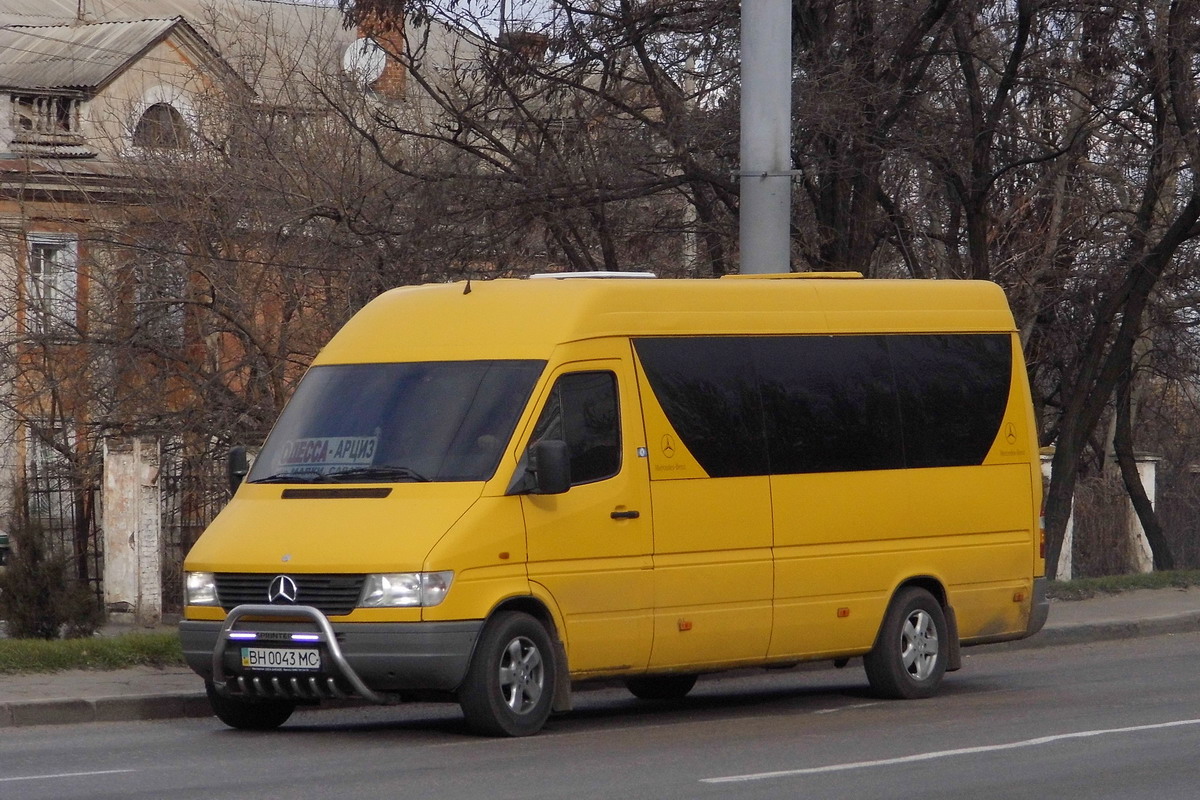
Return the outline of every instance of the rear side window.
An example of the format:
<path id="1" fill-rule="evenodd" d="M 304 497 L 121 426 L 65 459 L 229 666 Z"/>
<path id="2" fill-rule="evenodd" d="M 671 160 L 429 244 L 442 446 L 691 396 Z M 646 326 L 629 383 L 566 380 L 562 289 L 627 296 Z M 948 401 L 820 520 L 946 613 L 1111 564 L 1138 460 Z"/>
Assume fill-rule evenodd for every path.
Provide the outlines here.
<path id="1" fill-rule="evenodd" d="M 1007 406 L 1012 367 L 1011 344 L 1008 334 L 874 334 L 834 336 L 697 337 L 637 339 L 634 345 L 652 389 L 673 427 L 708 474 L 713 477 L 956 466 L 982 463 L 994 441 Z"/>
<path id="2" fill-rule="evenodd" d="M 926 335 L 888 337 L 900 402 L 906 465 L 910 467 L 958 466 L 979 463 L 986 455 L 995 438 L 1007 406 L 1012 369 L 1012 347 L 1009 337 L 1001 335 Z"/>
<path id="3" fill-rule="evenodd" d="M 605 371 L 573 373 L 561 376 L 555 383 L 533 433 L 533 441 L 544 439 L 559 439 L 566 442 L 569 452 L 572 485 L 594 482 L 616 475 L 620 471 L 621 455 L 617 387 L 615 374 Z"/>

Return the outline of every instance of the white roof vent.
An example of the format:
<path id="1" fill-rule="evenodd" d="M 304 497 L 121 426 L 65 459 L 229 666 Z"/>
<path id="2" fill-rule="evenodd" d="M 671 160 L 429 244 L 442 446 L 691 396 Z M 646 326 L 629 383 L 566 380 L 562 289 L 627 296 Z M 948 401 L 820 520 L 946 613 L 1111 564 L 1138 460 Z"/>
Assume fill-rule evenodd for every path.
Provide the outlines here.
<path id="1" fill-rule="evenodd" d="M 654 279 L 658 276 L 651 272 L 590 271 L 582 271 L 580 272 L 540 273 L 530 275 L 530 279 L 575 279 L 579 278 L 620 279 Z"/>

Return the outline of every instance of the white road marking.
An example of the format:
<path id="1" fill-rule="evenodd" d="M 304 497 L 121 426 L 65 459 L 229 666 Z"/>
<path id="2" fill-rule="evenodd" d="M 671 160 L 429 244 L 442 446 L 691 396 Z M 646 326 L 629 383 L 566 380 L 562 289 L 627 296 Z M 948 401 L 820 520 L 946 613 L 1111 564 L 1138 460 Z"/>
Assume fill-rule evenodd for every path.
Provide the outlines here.
<path id="1" fill-rule="evenodd" d="M 90 777 L 107 775 L 132 773 L 138 771 L 131 769 L 118 769 L 110 770 L 51 774 L 10 777 L 0 777 L 0 783 L 24 781 L 52 780 L 57 779 L 81 777 Z"/>
<path id="2" fill-rule="evenodd" d="M 816 715 L 821 715 L 837 713 L 842 711 L 859 709 L 873 707 L 883 703 L 871 702 L 873 703 L 863 703 L 818 710 L 813 712 Z"/>
<path id="3" fill-rule="evenodd" d="M 921 753 L 908 756 L 868 761 L 852 762 L 815 767 L 700 779 L 700 782 L 714 784 L 744 782 L 836 772 L 913 763 L 957 756 L 985 753 L 1038 746 L 1065 740 L 1087 738 L 1108 735 L 1143 732 L 1188 726 L 1200 725 L 1200 719 L 1190 719 L 1162 723 L 1115 728 L 1080 731 L 993 745 L 987 745 Z"/>

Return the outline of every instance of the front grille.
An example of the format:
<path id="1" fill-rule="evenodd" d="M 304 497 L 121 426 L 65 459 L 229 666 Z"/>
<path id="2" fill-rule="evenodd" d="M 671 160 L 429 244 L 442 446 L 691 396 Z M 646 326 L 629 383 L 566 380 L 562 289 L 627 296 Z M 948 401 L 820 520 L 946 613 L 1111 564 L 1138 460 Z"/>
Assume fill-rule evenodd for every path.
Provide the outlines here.
<path id="1" fill-rule="evenodd" d="M 323 574 L 289 574 L 297 587 L 296 605 L 306 605 L 315 607 L 328 617 L 349 614 L 357 605 L 365 578 L 361 575 Z M 264 604 L 269 602 L 268 591 L 271 583 L 278 574 L 264 573 L 216 573 L 217 596 L 226 611 L 242 604 Z"/>

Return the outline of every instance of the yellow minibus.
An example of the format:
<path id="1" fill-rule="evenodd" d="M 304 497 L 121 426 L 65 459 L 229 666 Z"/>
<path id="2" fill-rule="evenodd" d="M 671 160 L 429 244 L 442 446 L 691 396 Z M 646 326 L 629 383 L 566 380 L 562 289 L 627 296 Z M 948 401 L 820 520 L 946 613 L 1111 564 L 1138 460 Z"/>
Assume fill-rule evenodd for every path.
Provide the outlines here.
<path id="1" fill-rule="evenodd" d="M 638 275 L 542 276 L 401 288 L 386 292 L 363 308 L 320 352 L 248 470 L 243 450 L 230 455 L 235 495 L 190 551 L 185 563 L 185 611 L 180 631 L 187 662 L 204 680 L 216 716 L 235 728 L 268 729 L 284 723 L 297 705 L 342 700 L 394 703 L 420 696 L 458 701 L 471 730 L 492 735 L 528 735 L 540 730 L 552 712 L 569 710 L 573 682 L 618 678 L 640 699 L 680 698 L 707 672 L 862 657 L 869 686 L 884 698 L 926 698 L 961 661 L 960 646 L 1024 638 L 1040 630 L 1048 614 L 1040 524 L 1041 482 L 1035 424 L 1019 339 L 1004 294 L 991 282 L 876 280 L 838 273 L 671 280 Z"/>

